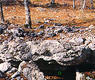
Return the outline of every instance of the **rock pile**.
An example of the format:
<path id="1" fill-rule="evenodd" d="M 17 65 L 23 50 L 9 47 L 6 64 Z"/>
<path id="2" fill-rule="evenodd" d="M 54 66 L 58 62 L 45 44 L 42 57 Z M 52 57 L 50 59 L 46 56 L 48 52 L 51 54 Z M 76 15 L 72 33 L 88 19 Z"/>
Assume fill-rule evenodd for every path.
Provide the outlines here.
<path id="1" fill-rule="evenodd" d="M 39 61 L 39 63 L 41 59 L 45 62 L 49 61 L 48 62 L 47 64 L 54 64 L 54 62 L 64 67 L 69 66 L 81 64 L 81 63 L 86 62 L 93 64 L 95 64 L 94 59 L 95 61 L 95 39 L 94 37 L 95 35 L 91 32 L 95 31 L 95 28 L 87 27 L 89 28 L 80 28 L 64 26 L 57 24 L 56 24 L 57 26 L 45 28 L 42 24 L 39 28 L 44 29 L 43 31 L 39 33 L 26 31 L 24 29 L 16 27 L 14 27 L 10 29 L 8 28 L 0 30 L 1 35 L 4 36 L 8 35 L 10 36 L 7 40 L 1 41 L 0 48 L 0 78 L 4 78 L 8 80 L 15 80 L 13 79 L 22 80 L 46 80 L 45 77 L 44 72 L 41 71 L 36 62 Z M 34 42 L 33 37 L 41 36 L 42 34 L 42 38 L 48 37 L 52 37 L 57 35 L 58 34 L 62 34 L 64 35 L 59 38 L 61 39 L 53 40 L 44 40 L 36 39 Z M 32 40 L 24 38 L 27 37 L 27 36 L 31 38 L 32 38 Z M 65 34 L 62 33 L 65 32 Z M 91 57 L 91 59 L 88 58 Z M 3 32 L 1 31 L 3 30 Z M 38 36 L 35 36 L 36 35 Z M 61 38 L 62 37 L 64 38 Z"/>

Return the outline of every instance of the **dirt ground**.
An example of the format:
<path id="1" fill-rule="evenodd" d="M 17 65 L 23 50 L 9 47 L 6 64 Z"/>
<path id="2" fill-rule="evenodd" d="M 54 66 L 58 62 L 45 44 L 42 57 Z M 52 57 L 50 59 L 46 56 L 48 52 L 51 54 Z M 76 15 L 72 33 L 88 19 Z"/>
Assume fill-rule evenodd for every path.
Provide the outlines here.
<path id="1" fill-rule="evenodd" d="M 82 10 L 81 8 L 80 10 L 81 6 L 80 1 L 78 0 L 76 2 L 76 7 L 75 11 L 72 7 L 73 0 L 55 0 L 56 4 L 55 7 L 49 7 L 50 0 L 31 0 L 30 8 L 31 14 L 31 16 L 32 24 L 36 26 L 36 25 L 38 22 L 42 22 L 42 23 L 46 20 L 50 19 L 51 20 L 50 23 L 56 22 L 57 23 L 63 23 L 61 24 L 66 25 L 75 26 L 73 25 L 80 26 L 88 26 L 92 24 L 95 25 L 95 9 L 91 10 L 90 7 L 91 6 L 89 1 L 87 1 L 86 6 L 87 6 L 86 9 Z M 23 1 L 19 0 L 16 2 L 18 3 L 13 3 L 9 5 L 5 5 L 3 6 L 4 8 L 4 14 L 5 20 L 7 20 L 12 23 L 15 24 L 24 24 L 25 22 L 25 10 L 23 5 Z M 95 2 L 94 0 L 94 4 L 95 6 Z"/>

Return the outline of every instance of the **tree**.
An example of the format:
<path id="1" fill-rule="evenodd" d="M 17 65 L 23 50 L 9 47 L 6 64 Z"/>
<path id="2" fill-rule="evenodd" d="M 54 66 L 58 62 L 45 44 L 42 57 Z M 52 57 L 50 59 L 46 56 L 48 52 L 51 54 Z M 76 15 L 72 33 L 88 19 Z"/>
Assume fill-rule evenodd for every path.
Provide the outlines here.
<path id="1" fill-rule="evenodd" d="M 26 18 L 25 25 L 29 28 L 31 28 L 32 23 L 31 25 L 31 19 L 29 6 L 29 0 L 24 0 L 25 12 Z"/>
<path id="2" fill-rule="evenodd" d="M 51 0 L 51 4 L 55 4 L 55 0 Z"/>
<path id="3" fill-rule="evenodd" d="M 4 23 L 4 19 L 3 12 L 2 1 L 0 1 L 0 13 L 1 23 Z"/>
<path id="4" fill-rule="evenodd" d="M 93 0 L 90 0 L 91 5 L 91 9 L 95 8 L 93 6 Z"/>
<path id="5" fill-rule="evenodd" d="M 79 72 L 78 68 L 76 71 L 76 80 L 84 80 L 84 74 Z"/>
<path id="6" fill-rule="evenodd" d="M 75 0 L 73 0 L 73 9 L 75 9 Z"/>
<path id="7" fill-rule="evenodd" d="M 86 6 L 86 0 L 83 0 L 83 4 L 82 8 L 83 10 Z"/>

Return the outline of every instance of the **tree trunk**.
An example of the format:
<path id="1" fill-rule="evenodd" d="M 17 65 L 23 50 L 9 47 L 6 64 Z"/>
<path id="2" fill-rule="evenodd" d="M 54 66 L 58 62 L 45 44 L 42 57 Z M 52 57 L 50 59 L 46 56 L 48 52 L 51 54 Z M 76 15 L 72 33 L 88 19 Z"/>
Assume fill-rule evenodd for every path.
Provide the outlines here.
<path id="1" fill-rule="evenodd" d="M 80 0 L 80 7 L 82 10 L 83 4 L 83 0 Z"/>
<path id="2" fill-rule="evenodd" d="M 76 72 L 76 80 L 86 80 L 84 78 L 84 74 L 80 73 L 77 69 Z"/>
<path id="3" fill-rule="evenodd" d="M 86 8 L 86 0 L 84 0 L 83 3 L 82 9 Z"/>
<path id="4" fill-rule="evenodd" d="M 73 0 L 73 9 L 75 9 L 75 0 Z"/>
<path id="5" fill-rule="evenodd" d="M 4 19 L 3 12 L 2 2 L 0 2 L 0 11 L 1 23 L 4 23 Z"/>
<path id="6" fill-rule="evenodd" d="M 55 4 L 55 0 L 51 0 L 51 4 Z"/>
<path id="7" fill-rule="evenodd" d="M 31 25 L 31 19 L 29 6 L 28 4 L 29 4 L 28 0 L 24 0 L 25 12 L 26 18 L 26 22 L 25 23 L 29 29 L 30 28 L 31 28 L 32 23 Z"/>
<path id="8" fill-rule="evenodd" d="M 91 9 L 95 8 L 93 6 L 93 0 L 90 0 L 91 5 Z"/>

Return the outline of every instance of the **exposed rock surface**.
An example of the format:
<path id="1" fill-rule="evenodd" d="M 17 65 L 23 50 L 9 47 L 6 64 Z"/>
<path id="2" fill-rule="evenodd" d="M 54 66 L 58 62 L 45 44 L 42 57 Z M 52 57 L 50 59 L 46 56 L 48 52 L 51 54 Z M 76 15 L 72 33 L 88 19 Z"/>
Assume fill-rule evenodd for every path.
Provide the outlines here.
<path id="1" fill-rule="evenodd" d="M 11 64 L 7 62 L 3 63 L 1 63 L 0 66 L 0 71 L 5 72 L 11 69 Z"/>

